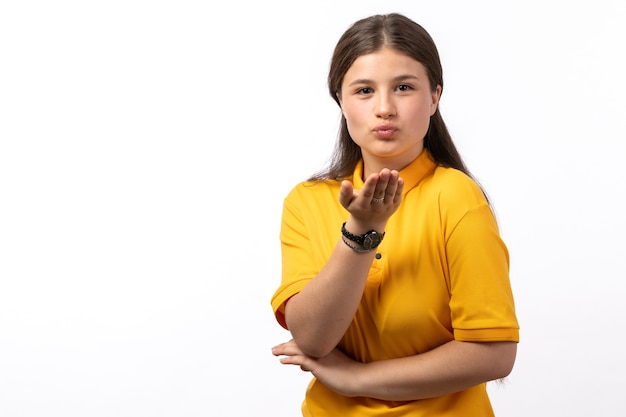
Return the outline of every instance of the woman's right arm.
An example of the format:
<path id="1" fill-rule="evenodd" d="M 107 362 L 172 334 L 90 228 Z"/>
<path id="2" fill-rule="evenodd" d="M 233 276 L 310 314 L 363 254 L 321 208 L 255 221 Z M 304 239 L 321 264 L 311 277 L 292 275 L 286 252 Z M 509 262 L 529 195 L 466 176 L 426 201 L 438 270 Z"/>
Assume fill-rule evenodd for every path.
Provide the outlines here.
<path id="1" fill-rule="evenodd" d="M 355 314 L 361 299 L 368 274 L 375 252 L 360 254 L 347 247 L 343 242 L 339 241 L 326 265 L 314 279 L 297 294 L 290 298 L 285 307 L 285 317 L 288 328 L 296 342 L 303 352 L 314 357 L 323 357 L 335 348 L 350 324 Z"/>
<path id="2" fill-rule="evenodd" d="M 303 352 L 313 357 L 323 357 L 334 349 L 347 330 L 358 308 L 375 252 L 358 253 L 339 240 L 324 268 L 300 292 L 289 299 L 285 307 L 285 320 L 294 340 Z M 398 177 L 398 172 L 385 169 L 378 174 L 369 175 L 362 190 L 356 192 L 347 180 L 342 183 L 339 197 L 340 203 L 351 213 L 344 227 L 353 234 L 361 234 L 372 229 L 383 232 L 388 219 L 400 205 L 404 180 Z M 378 196 L 385 195 L 385 200 L 381 203 L 372 203 L 374 195 Z"/>

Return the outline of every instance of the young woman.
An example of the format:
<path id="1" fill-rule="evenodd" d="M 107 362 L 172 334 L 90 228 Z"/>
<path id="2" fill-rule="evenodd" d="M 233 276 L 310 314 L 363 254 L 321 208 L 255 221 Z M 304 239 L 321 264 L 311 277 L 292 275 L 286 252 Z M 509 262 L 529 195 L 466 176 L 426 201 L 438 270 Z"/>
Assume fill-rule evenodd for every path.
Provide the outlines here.
<path id="1" fill-rule="evenodd" d="M 283 364 L 292 364 L 314 374 L 301 408 L 304 416 L 366 417 L 371 416 L 493 416 L 485 382 L 507 376 L 514 366 L 519 330 L 509 278 L 509 256 L 486 196 L 465 167 L 444 124 L 438 107 L 443 85 L 442 70 L 436 46 L 426 30 L 401 14 L 376 15 L 356 22 L 341 36 L 333 55 L 328 80 L 330 93 L 341 109 L 342 119 L 338 144 L 329 169 L 295 186 L 285 199 L 281 225 L 282 282 L 271 301 L 278 322 L 289 330 L 293 339 L 271 349 Z"/>

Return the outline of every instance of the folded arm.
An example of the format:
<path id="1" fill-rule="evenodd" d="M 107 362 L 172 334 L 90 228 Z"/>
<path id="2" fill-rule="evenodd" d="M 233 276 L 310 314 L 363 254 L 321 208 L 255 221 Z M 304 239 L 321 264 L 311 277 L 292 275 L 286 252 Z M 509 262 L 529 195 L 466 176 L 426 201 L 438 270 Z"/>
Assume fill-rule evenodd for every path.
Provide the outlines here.
<path id="1" fill-rule="evenodd" d="M 346 396 L 361 396 L 394 401 L 417 400 L 454 393 L 488 381 L 506 377 L 511 371 L 516 358 L 517 342 L 468 342 L 452 341 L 423 354 L 394 359 L 371 362 L 365 364 L 352 360 L 337 349 L 323 358 L 315 358 L 305 355 L 292 340 L 273 348 L 273 353 L 281 358 L 283 364 L 299 365 L 303 370 L 312 372 L 318 380 L 334 391 Z"/>
<path id="2" fill-rule="evenodd" d="M 287 326 L 302 351 L 313 357 L 322 357 L 328 355 L 337 345 L 349 326 L 359 306 L 375 252 L 365 253 L 357 253 L 339 240 L 327 263 L 313 280 L 297 294 L 292 297 L 285 305 L 285 318 Z M 339 198 L 340 202 L 350 213 L 345 226 L 351 233 L 359 235 L 372 229 L 382 232 L 389 218 L 397 209 L 401 202 L 403 183 L 397 172 L 384 169 L 378 174 L 373 174 L 368 177 L 362 189 L 357 191 L 347 180 L 342 182 Z M 375 195 L 384 196 L 384 200 L 373 205 L 372 200 Z"/>

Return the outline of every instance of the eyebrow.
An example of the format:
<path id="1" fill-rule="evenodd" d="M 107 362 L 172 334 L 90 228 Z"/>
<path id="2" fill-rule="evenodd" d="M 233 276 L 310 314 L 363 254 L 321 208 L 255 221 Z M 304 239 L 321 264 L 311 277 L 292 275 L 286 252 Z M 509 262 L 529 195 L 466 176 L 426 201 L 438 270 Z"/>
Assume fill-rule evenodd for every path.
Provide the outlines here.
<path id="1" fill-rule="evenodd" d="M 393 78 L 393 82 L 398 82 L 408 80 L 416 80 L 420 81 L 420 78 L 414 75 L 408 74 L 404 74 L 406 75 L 400 75 Z M 372 80 L 366 79 L 356 79 L 347 86 L 351 86 L 361 84 L 369 84 L 373 82 Z"/>

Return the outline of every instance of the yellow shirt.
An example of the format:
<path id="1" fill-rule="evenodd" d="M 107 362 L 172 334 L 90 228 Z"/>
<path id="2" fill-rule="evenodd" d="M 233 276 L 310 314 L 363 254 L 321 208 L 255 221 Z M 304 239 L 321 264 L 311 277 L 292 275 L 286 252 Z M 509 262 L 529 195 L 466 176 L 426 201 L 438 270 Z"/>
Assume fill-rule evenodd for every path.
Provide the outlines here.
<path id="1" fill-rule="evenodd" d="M 473 180 L 458 170 L 436 166 L 425 150 L 418 158 L 399 173 L 405 182 L 401 206 L 388 221 L 383 241 L 377 249 L 378 254 L 371 267 L 361 303 L 339 346 L 351 357 L 364 363 L 424 353 L 451 340 L 482 342 L 497 341 L 519 341 L 519 330 L 509 278 L 509 258 L 507 249 L 500 237 L 495 218 L 481 190 Z M 285 328 L 284 303 L 299 291 L 322 269 L 341 236 L 341 225 L 349 215 L 338 201 L 340 181 L 298 183 L 285 199 L 280 237 L 282 252 L 282 282 L 271 301 L 278 322 Z M 361 397 L 349 398 L 333 393 L 313 377 L 302 406 L 303 416 L 340 416 L 344 417 L 393 416 L 493 416 L 484 383 L 458 393 L 420 401 L 394 402 Z M 363 186 L 361 163 L 354 172 L 353 183 L 357 190 Z"/>

